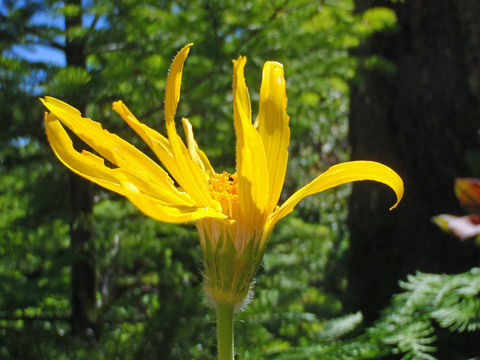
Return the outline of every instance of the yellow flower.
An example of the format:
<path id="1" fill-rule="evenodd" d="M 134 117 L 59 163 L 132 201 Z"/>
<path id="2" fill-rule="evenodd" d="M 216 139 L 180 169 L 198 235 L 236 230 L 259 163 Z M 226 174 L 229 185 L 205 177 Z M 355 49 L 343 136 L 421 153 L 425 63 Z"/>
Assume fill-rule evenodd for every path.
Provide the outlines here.
<path id="1" fill-rule="evenodd" d="M 148 216 L 160 221 L 174 223 L 194 221 L 199 231 L 205 266 L 205 289 L 209 297 L 218 303 L 237 305 L 243 302 L 247 296 L 254 276 L 262 259 L 268 237 L 277 222 L 289 213 L 305 197 L 348 182 L 363 180 L 372 180 L 384 183 L 393 189 L 397 197 L 395 208 L 403 195 L 403 183 L 400 177 L 387 166 L 372 161 L 352 161 L 333 166 L 287 199 L 281 206 L 277 206 L 283 186 L 287 164 L 290 137 L 285 78 L 282 63 L 266 62 L 263 69 L 258 116 L 253 124 L 249 96 L 244 76 L 245 56 L 233 61 L 233 97 L 234 125 L 237 138 L 236 149 L 236 174 L 215 173 L 205 153 L 197 146 L 189 119 L 181 119 L 186 139 L 186 145 L 177 133 L 174 119 L 179 99 L 183 66 L 192 44 L 188 44 L 175 56 L 169 72 L 165 100 L 166 137 L 138 121 L 122 101 L 113 102 L 113 108 L 148 145 L 162 163 L 162 167 L 126 141 L 102 128 L 100 124 L 82 116 L 78 110 L 59 100 L 49 97 L 40 99 L 50 112 L 45 114 L 46 133 L 52 149 L 63 164 L 85 178 L 126 197 Z M 96 155 L 88 151 L 77 152 L 63 126 L 67 127 L 101 156 Z M 105 165 L 104 158 L 113 164 L 114 168 Z"/>

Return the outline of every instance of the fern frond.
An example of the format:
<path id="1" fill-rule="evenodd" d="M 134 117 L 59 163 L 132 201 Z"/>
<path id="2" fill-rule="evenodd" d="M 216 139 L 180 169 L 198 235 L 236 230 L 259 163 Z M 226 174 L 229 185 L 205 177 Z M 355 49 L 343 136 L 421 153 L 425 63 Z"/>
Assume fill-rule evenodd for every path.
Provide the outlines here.
<path id="1" fill-rule="evenodd" d="M 409 275 L 406 280 L 399 284 L 405 291 L 393 296 L 391 304 L 382 312 L 382 316 L 360 336 L 352 339 L 339 340 L 358 326 L 361 321 L 361 313 L 352 314 L 326 322 L 316 337 L 324 344 L 304 347 L 290 350 L 278 358 L 285 360 L 289 359 L 356 360 L 377 358 L 386 354 L 401 354 L 403 360 L 436 360 L 435 353 L 436 349 L 435 344 L 436 339 L 434 323 L 453 332 L 476 331 L 480 330 L 480 268 L 475 268 L 466 273 L 452 275 L 423 273 L 418 272 L 414 275 Z"/>
<path id="2" fill-rule="evenodd" d="M 444 307 L 432 312 L 432 317 L 444 328 L 448 328 L 452 331 L 461 332 L 467 331 L 470 332 L 480 330 L 480 298 L 464 298 L 457 303 Z"/>
<path id="3" fill-rule="evenodd" d="M 395 345 L 396 347 L 395 352 L 404 353 L 402 360 L 418 359 L 427 360 L 435 360 L 436 358 L 429 354 L 435 351 L 435 347 L 431 345 L 435 342 L 436 338 L 434 335 L 434 330 L 429 321 L 423 320 L 407 323 L 400 327 L 393 325 L 392 329 L 397 329 L 394 333 L 389 336 L 386 336 L 383 340 L 384 344 Z"/>
<path id="4" fill-rule="evenodd" d="M 326 321 L 323 326 L 322 330 L 315 335 L 320 340 L 337 340 L 354 330 L 362 322 L 363 318 L 361 311 L 353 314 L 349 314 L 342 317 Z"/>

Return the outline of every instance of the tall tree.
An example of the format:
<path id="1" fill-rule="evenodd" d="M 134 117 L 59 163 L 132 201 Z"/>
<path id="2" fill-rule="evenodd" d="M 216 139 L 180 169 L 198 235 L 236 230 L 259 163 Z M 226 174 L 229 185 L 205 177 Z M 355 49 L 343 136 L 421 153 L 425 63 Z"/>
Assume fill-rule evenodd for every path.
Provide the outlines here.
<path id="1" fill-rule="evenodd" d="M 349 135 L 353 159 L 372 159 L 391 165 L 403 177 L 405 184 L 405 197 L 398 209 L 390 213 L 381 211 L 391 200 L 386 191 L 364 184 L 355 185 L 350 202 L 349 224 L 351 235 L 348 278 L 351 307 L 362 310 L 367 320 L 373 320 L 397 288 L 397 281 L 416 270 L 453 273 L 463 271 L 478 263 L 479 254 L 472 243 L 458 241 L 441 233 L 430 221 L 430 217 L 440 212 L 459 211 L 453 192 L 453 181 L 455 176 L 472 176 L 472 169 L 467 161 L 468 153 L 477 146 L 480 114 L 479 69 L 478 61 L 480 29 L 476 20 L 480 15 L 480 4 L 474 0 L 379 1 L 355 0 L 356 10 L 363 11 L 373 6 L 383 5 L 392 8 L 398 17 L 396 29 L 373 36 L 358 52 L 365 60 L 364 65 L 375 63 L 380 66 L 365 66 L 352 86 Z"/>
<path id="2" fill-rule="evenodd" d="M 201 288 L 198 241 L 191 227 L 172 227 L 147 219 L 116 195 L 83 187 L 82 180 L 60 165 L 47 145 L 38 97 L 49 94 L 74 105 L 105 127 L 151 155 L 148 148 L 111 109 L 111 101 L 122 99 L 143 123 L 164 133 L 163 104 L 166 76 L 173 53 L 190 41 L 195 43 L 184 71 L 178 118 L 189 115 L 199 145 L 206 151 L 217 171 L 234 170 L 234 155 L 231 94 L 232 60 L 242 54 L 248 57 L 246 76 L 256 114 L 262 66 L 265 60 L 280 60 L 286 68 L 292 137 L 286 193 L 291 193 L 330 165 L 348 158 L 346 139 L 347 79 L 352 77 L 354 62 L 346 50 L 383 23 L 381 13 L 367 18 L 352 16 L 352 0 L 277 0 L 259 1 L 187 0 L 169 1 L 147 0 L 114 1 L 5 0 L 0 7 L 0 62 L 0 118 L 7 122 L 0 135 L 0 206 L 0 255 L 0 273 L 0 324 L 9 326 L 0 339 L 0 358 L 92 358 L 103 352 L 105 358 L 128 357 L 156 358 L 207 358 L 215 349 L 209 342 L 211 328 L 207 310 L 199 305 Z M 344 189 L 308 199 L 298 210 L 304 221 L 291 216 L 290 225 L 278 230 L 277 249 L 283 256 L 271 256 L 285 271 L 269 266 L 278 279 L 272 287 L 251 311 L 268 314 L 281 308 L 282 317 L 273 316 L 258 325 L 267 346 L 248 330 L 244 347 L 257 347 L 251 358 L 263 357 L 266 347 L 280 351 L 277 342 L 300 343 L 315 336 L 309 317 L 298 316 L 307 326 L 298 327 L 289 310 L 318 313 L 318 322 L 341 311 L 340 303 L 322 291 L 342 292 L 344 271 L 338 259 L 343 252 L 346 237 L 317 224 L 342 226 L 345 193 Z M 56 66 L 46 61 L 20 59 L 13 50 L 32 46 L 40 55 L 46 48 L 59 50 L 67 66 Z M 71 329 L 78 333 L 95 326 L 102 333 L 96 347 L 87 350 L 80 339 L 63 335 Z M 281 292 L 282 307 L 273 299 Z M 298 298 L 309 290 L 308 301 Z M 32 337 L 39 345 L 31 349 Z M 292 264 L 298 264 L 298 272 L 292 271 Z"/>
<path id="3" fill-rule="evenodd" d="M 93 240 L 93 187 L 91 183 L 79 177 L 75 174 L 69 173 L 69 192 L 70 218 L 69 222 L 70 234 L 70 250 L 73 256 L 71 268 L 72 300 L 71 324 L 73 333 L 85 335 L 88 329 L 96 329 L 96 275 L 95 244 Z M 67 67 L 76 68 L 85 72 L 87 68 L 86 37 L 74 35 L 83 29 L 83 13 L 82 0 L 69 0 L 65 2 L 65 18 L 65 44 L 63 48 Z M 74 106 L 85 114 L 88 99 L 77 93 L 72 99 L 67 99 Z"/>

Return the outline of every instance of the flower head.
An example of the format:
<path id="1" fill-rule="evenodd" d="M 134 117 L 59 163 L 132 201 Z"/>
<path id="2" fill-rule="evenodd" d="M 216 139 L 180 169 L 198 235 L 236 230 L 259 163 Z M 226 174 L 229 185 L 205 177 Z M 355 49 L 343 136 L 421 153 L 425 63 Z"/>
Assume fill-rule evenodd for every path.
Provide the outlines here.
<path id="1" fill-rule="evenodd" d="M 480 246 L 480 179 L 472 178 L 456 178 L 455 180 L 454 191 L 460 205 L 469 215 L 463 216 L 458 216 L 447 214 L 442 214 L 432 217 L 432 221 L 443 230 L 463 240 L 474 237 L 477 237 L 476 243 Z"/>
<path id="2" fill-rule="evenodd" d="M 175 223 L 194 221 L 199 231 L 205 266 L 205 290 L 216 303 L 240 304 L 247 296 L 255 273 L 262 259 L 268 237 L 277 222 L 289 213 L 305 197 L 348 182 L 363 180 L 371 180 L 381 182 L 391 187 L 397 196 L 397 201 L 392 207 L 396 207 L 403 195 L 403 181 L 393 170 L 377 162 L 355 161 L 335 165 L 289 197 L 281 206 L 277 205 L 282 191 L 287 164 L 290 137 L 285 78 L 282 64 L 268 61 L 263 68 L 258 117 L 253 123 L 248 90 L 244 79 L 245 56 L 233 61 L 233 99 L 234 125 L 237 139 L 236 148 L 236 173 L 216 173 L 205 154 L 197 145 L 189 119 L 182 118 L 186 144 L 177 133 L 174 119 L 179 99 L 183 66 L 192 44 L 188 44 L 175 56 L 168 75 L 165 103 L 166 137 L 137 120 L 122 101 L 113 102 L 113 108 L 148 145 L 159 159 L 163 167 L 122 139 L 102 128 L 100 124 L 82 116 L 78 110 L 59 100 L 49 97 L 41 100 L 50 112 L 45 114 L 45 127 L 52 149 L 63 164 L 85 178 L 126 197 L 148 216 L 160 221 Z M 100 157 L 88 151 L 77 152 L 63 126 L 67 127 L 97 152 Z M 114 164 L 116 168 L 106 167 L 104 159 Z"/>

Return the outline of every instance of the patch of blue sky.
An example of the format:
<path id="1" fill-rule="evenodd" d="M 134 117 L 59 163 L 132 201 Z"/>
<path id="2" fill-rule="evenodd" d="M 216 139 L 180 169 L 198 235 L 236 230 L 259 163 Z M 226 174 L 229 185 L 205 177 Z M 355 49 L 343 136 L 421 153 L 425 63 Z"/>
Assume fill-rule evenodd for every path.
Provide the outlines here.
<path id="1" fill-rule="evenodd" d="M 60 49 L 43 44 L 38 44 L 35 39 L 28 39 L 28 44 L 16 44 L 4 52 L 4 56 L 11 56 L 20 58 L 32 62 L 39 62 L 62 67 L 66 66 L 66 60 L 64 52 Z M 63 31 L 65 26 L 64 17 L 55 9 L 64 5 L 60 1 L 57 7 L 51 8 L 47 8 L 41 9 L 34 13 L 30 20 L 30 24 L 36 26 L 44 26 L 53 27 Z M 89 14 L 87 10 L 83 16 L 82 22 L 88 27 L 92 25 L 95 20 L 94 14 Z M 96 20 L 95 29 L 99 29 L 108 27 L 108 23 L 105 17 L 101 17 Z M 83 7 L 87 9 L 92 6 L 94 0 L 83 0 Z M 0 13 L 7 15 L 6 12 L 6 7 L 3 0 L 0 0 Z M 57 36 L 54 40 L 59 44 L 63 45 L 65 42 L 65 36 Z M 25 7 L 27 1 L 20 0 L 15 3 L 15 8 Z"/>
<path id="2" fill-rule="evenodd" d="M 44 8 L 37 11 L 33 14 L 30 20 L 30 24 L 35 25 L 41 25 L 59 28 L 59 29 L 64 30 L 65 23 L 64 18 L 57 10 L 60 7 L 58 6 L 51 8 Z"/>
<path id="3" fill-rule="evenodd" d="M 23 147 L 29 144 L 30 143 L 30 139 L 27 137 L 18 137 L 11 140 L 11 143 L 13 146 L 18 148 Z"/>
<path id="4" fill-rule="evenodd" d="M 9 55 L 20 58 L 24 59 L 30 62 L 40 62 L 60 66 L 62 67 L 66 65 L 66 61 L 64 52 L 58 49 L 51 47 L 43 45 L 37 44 L 30 44 L 26 45 L 18 44 L 12 46 L 9 52 L 6 53 L 7 57 Z"/>

